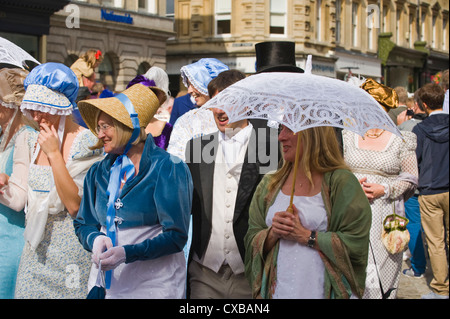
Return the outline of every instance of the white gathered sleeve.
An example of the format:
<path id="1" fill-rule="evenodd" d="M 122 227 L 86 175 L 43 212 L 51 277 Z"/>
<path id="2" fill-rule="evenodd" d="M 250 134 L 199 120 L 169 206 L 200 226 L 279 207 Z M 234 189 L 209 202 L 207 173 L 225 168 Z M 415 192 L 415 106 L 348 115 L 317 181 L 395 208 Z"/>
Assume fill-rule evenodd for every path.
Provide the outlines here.
<path id="1" fill-rule="evenodd" d="M 0 203 L 18 212 L 24 209 L 27 200 L 28 178 L 28 173 L 32 154 L 30 150 L 28 141 L 30 132 L 28 130 L 24 130 L 16 139 L 13 157 L 13 170 L 7 185 L 3 188 L 4 194 L 0 196 Z"/>
<path id="2" fill-rule="evenodd" d="M 402 132 L 404 137 L 403 146 L 400 150 L 399 156 L 400 160 L 401 170 L 397 179 L 393 180 L 389 185 L 391 200 L 396 200 L 403 198 L 405 201 L 413 195 L 418 183 L 418 168 L 417 159 L 415 151 L 417 143 L 416 137 L 414 133 L 406 132 Z"/>

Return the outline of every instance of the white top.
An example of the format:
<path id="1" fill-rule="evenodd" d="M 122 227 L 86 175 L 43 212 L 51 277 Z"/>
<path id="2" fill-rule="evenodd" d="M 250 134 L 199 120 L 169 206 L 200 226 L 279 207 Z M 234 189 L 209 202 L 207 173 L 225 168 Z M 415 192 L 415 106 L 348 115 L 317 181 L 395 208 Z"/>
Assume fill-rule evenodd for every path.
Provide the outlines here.
<path id="1" fill-rule="evenodd" d="M 307 246 L 291 241 L 281 239 L 280 244 L 277 262 L 277 279 L 275 291 L 273 299 L 324 299 L 324 280 L 325 268 L 318 251 Z M 300 222 L 308 229 L 324 232 L 327 230 L 327 217 L 323 200 L 320 191 L 318 194 L 310 197 L 300 196 L 294 196 L 293 202 L 299 211 Z M 266 223 L 270 228 L 275 213 L 281 211 L 286 211 L 289 205 L 290 196 L 284 194 L 280 191 L 272 206 L 269 209 L 266 219 Z"/>
<path id="2" fill-rule="evenodd" d="M 4 194 L 0 198 L 0 203 L 11 208 L 19 212 L 24 208 L 27 200 L 27 191 L 28 171 L 31 159 L 31 154 L 34 147 L 34 142 L 37 138 L 38 132 L 30 129 L 26 129 L 23 127 L 13 138 L 8 145 L 7 149 L 2 152 L 2 156 L 0 156 L 0 167 L 4 167 L 9 156 L 5 156 L 13 150 L 13 170 L 8 182 L 8 185 L 3 188 Z"/>

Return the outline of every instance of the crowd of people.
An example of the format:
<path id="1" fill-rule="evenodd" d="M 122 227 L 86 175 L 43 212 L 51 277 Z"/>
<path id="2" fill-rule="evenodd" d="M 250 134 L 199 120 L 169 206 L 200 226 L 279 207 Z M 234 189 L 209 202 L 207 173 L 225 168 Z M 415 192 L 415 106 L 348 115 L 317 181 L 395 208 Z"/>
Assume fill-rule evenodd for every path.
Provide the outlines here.
<path id="1" fill-rule="evenodd" d="M 105 298 L 234 299 L 270 298 L 289 299 L 396 299 L 400 275 L 423 278 L 429 258 L 433 278 L 426 299 L 448 299 L 449 145 L 448 70 L 444 71 L 441 84 L 430 83 L 409 94 L 403 87 L 391 88 L 371 79 L 359 79 L 352 81 L 376 100 L 402 133 L 402 137 L 380 128 L 369 129 L 363 137 L 346 129 L 315 127 L 295 133 L 282 124 L 276 129 L 263 120 L 245 119 L 232 123 L 225 111 L 200 107 L 222 91 L 247 76 L 214 58 L 203 58 L 180 69 L 188 93 L 172 98 L 167 72 L 156 66 L 131 80 L 123 92 L 106 91 L 95 79 L 95 70 L 102 61 L 101 50 L 89 50 L 70 67 L 54 62 L 43 63 L 30 70 L 13 67 L 1 67 L 0 77 L 0 299 L 84 299 L 96 286 L 105 290 Z M 256 43 L 256 73 L 281 72 L 304 73 L 295 63 L 295 43 L 279 41 Z M 269 155 L 277 158 L 277 169 L 268 173 L 261 169 L 267 164 L 261 159 Z M 405 256 L 410 259 L 411 269 L 401 269 Z M 270 147 L 274 135 L 278 137 L 278 147 Z"/>

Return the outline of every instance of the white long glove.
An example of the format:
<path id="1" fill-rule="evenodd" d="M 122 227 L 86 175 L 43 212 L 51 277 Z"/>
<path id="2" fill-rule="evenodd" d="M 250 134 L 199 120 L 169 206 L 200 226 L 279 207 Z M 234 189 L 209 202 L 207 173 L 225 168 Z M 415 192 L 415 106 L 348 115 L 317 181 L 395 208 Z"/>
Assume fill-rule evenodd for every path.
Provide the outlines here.
<path id="1" fill-rule="evenodd" d="M 108 249 L 113 247 L 112 241 L 109 237 L 104 235 L 101 235 L 96 237 L 93 244 L 92 255 L 92 262 L 96 264 L 98 268 L 99 260 L 99 256 Z M 103 267 L 103 261 L 102 263 L 102 269 Z"/>
<path id="2" fill-rule="evenodd" d="M 126 261 L 126 254 L 125 250 L 123 246 L 116 246 L 118 247 L 114 247 L 110 248 L 105 252 L 98 257 L 101 261 L 102 270 L 106 270 L 105 271 L 114 269 Z"/>

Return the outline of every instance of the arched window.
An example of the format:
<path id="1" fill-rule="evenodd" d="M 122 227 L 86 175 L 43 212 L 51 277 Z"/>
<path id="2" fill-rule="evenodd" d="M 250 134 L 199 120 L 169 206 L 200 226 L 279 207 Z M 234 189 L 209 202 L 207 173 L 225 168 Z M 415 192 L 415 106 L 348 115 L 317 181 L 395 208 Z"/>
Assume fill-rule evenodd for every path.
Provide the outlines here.
<path id="1" fill-rule="evenodd" d="M 71 67 L 72 64 L 77 60 L 78 60 L 79 57 L 77 55 L 73 54 L 69 54 L 65 59 L 64 61 L 64 65 L 69 66 L 67 67 Z"/>
<path id="2" fill-rule="evenodd" d="M 114 91 L 116 84 L 117 77 L 117 73 L 115 65 L 114 58 L 110 53 L 106 53 L 102 62 L 99 66 L 98 68 L 98 72 L 100 76 L 100 81 L 104 86 L 110 90 Z"/>
<path id="3" fill-rule="evenodd" d="M 138 67 L 137 74 L 137 75 L 141 75 L 146 73 L 150 68 L 151 66 L 148 62 L 144 61 L 145 62 L 140 63 Z"/>

